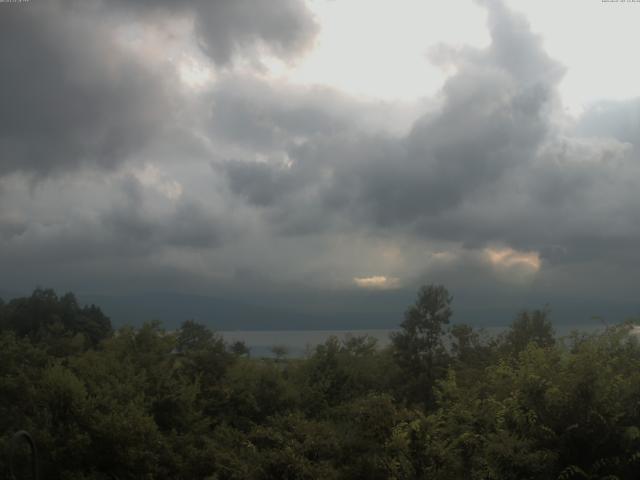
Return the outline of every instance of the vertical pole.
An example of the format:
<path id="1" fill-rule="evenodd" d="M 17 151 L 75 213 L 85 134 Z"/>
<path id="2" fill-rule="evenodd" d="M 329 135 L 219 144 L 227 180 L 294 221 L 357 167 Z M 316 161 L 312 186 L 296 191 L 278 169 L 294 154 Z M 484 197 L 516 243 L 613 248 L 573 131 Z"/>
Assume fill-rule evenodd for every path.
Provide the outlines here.
<path id="1" fill-rule="evenodd" d="M 11 443 L 9 459 L 9 471 L 11 480 L 16 480 L 16 479 L 13 467 L 13 462 L 15 453 L 20 440 L 26 441 L 29 445 L 31 452 L 31 465 L 32 479 L 39 480 L 38 461 L 38 457 L 37 448 L 35 442 L 29 433 L 23 430 L 21 430 L 14 434 Z"/>

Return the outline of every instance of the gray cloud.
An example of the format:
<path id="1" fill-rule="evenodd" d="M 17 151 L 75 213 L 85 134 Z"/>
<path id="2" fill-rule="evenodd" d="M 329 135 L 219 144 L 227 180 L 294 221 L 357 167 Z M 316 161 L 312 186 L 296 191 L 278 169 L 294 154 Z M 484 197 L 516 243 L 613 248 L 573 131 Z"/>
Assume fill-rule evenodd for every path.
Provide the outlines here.
<path id="1" fill-rule="evenodd" d="M 634 144 L 637 148 L 640 147 L 640 99 L 634 99 L 629 101 L 604 101 L 598 102 L 590 107 L 582 116 L 577 126 L 576 131 L 578 134 L 591 137 L 608 137 L 615 138 L 623 142 L 628 142 Z"/>
<path id="2" fill-rule="evenodd" d="M 34 2 L 28 5 L 13 5 L 3 9 L 0 19 L 0 57 L 3 67 L 0 89 L 4 94 L 0 98 L 0 175 L 15 171 L 33 173 L 42 176 L 86 165 L 112 169 L 136 153 L 166 127 L 176 123 L 177 104 L 184 101 L 178 95 L 175 72 L 152 68 L 123 48 L 116 38 L 115 27 L 132 20 L 126 16 L 135 11 L 143 23 L 152 25 L 163 12 L 189 14 L 195 18 L 197 35 L 201 46 L 218 64 L 227 64 L 237 55 L 264 43 L 276 54 L 289 58 L 305 49 L 314 36 L 316 28 L 310 14 L 299 0 L 280 0 L 276 2 L 224 1 L 191 1 L 177 2 L 147 1 L 135 3 L 105 0 L 90 2 Z"/>
<path id="3" fill-rule="evenodd" d="M 0 238 L 5 239 L 9 239 L 20 236 L 26 231 L 27 227 L 26 223 L 24 221 L 17 219 L 6 218 L 2 218 L 0 221 Z"/>
<path id="4" fill-rule="evenodd" d="M 120 0 L 104 0 L 105 5 L 133 11 L 142 16 L 151 16 L 163 13 L 175 14 L 179 13 L 191 15 L 195 21 L 195 31 L 198 41 L 203 49 L 217 64 L 225 66 L 231 63 L 235 56 L 253 52 L 256 48 L 265 47 L 277 56 L 290 59 L 298 55 L 309 47 L 317 32 L 318 28 L 310 12 L 302 0 L 271 0 L 267 2 L 247 0 L 146 0 L 131 2 Z"/>
<path id="5" fill-rule="evenodd" d="M 388 135 L 363 132 L 351 126 L 358 123 L 347 117 L 328 116 L 322 107 L 309 108 L 311 101 L 303 97 L 295 99 L 297 103 L 253 101 L 237 89 L 244 103 L 234 102 L 217 112 L 220 118 L 213 126 L 232 140 L 248 143 L 248 139 L 259 139 L 256 148 L 283 150 L 293 163 L 286 172 L 281 167 L 258 164 L 228 167 L 232 188 L 253 202 L 274 204 L 279 195 L 287 207 L 293 188 L 306 197 L 310 190 L 319 190 L 317 201 L 350 214 L 355 222 L 367 222 L 384 227 L 417 223 L 454 209 L 467 198 L 482 189 L 497 188 L 506 171 L 531 162 L 550 129 L 549 116 L 555 104 L 555 88 L 562 75 L 562 68 L 542 52 L 540 39 L 529 32 L 521 18 L 511 14 L 498 4 L 490 8 L 490 28 L 493 44 L 485 50 L 439 51 L 440 61 L 453 61 L 459 72 L 447 81 L 441 92 L 441 109 L 419 119 L 406 137 L 397 139 Z M 226 93 L 223 97 L 227 103 L 233 96 Z"/>
<path id="6" fill-rule="evenodd" d="M 212 97 L 213 105 L 211 119 L 212 132 L 219 138 L 246 147 L 251 147 L 263 151 L 280 151 L 311 137 L 330 136 L 353 127 L 358 110 L 356 103 L 327 88 L 275 87 L 256 78 L 232 77 L 222 79 L 216 86 Z"/>
<path id="7" fill-rule="evenodd" d="M 227 64 L 236 52 L 263 42 L 276 54 L 286 58 L 299 53 L 308 47 L 316 32 L 317 28 L 309 12 L 300 0 L 278 0 L 267 2 L 257 2 L 249 0 L 224 0 L 212 2 L 203 1 L 197 2 L 196 13 L 197 32 L 206 52 L 218 63 Z"/>
<path id="8" fill-rule="evenodd" d="M 230 186 L 235 193 L 246 198 L 249 203 L 259 206 L 267 206 L 271 205 L 296 188 L 295 183 L 295 179 L 291 176 L 286 168 L 277 168 L 266 163 L 250 164 L 245 162 L 231 161 L 225 164 L 225 171 L 229 178 Z"/>
<path id="9" fill-rule="evenodd" d="M 43 175 L 88 164 L 112 169 L 141 146 L 161 127 L 170 110 L 161 81 L 117 48 L 108 28 L 81 8 L 68 4 L 34 2 L 3 9 L 0 19 L 0 57 L 4 71 L 0 79 L 0 163 L 0 174 L 18 170 Z"/>
<path id="10" fill-rule="evenodd" d="M 95 201 L 86 198 L 84 204 L 73 203 L 83 192 L 77 185 L 64 185 L 63 181 L 56 179 L 46 181 L 30 193 L 18 188 L 5 200 L 18 212 L 17 202 L 29 197 L 31 205 L 18 215 L 0 208 L 0 264 L 9 271 L 28 264 L 58 269 L 66 266 L 110 262 L 122 266 L 137 259 L 155 258 L 158 262 L 171 251 L 195 252 L 215 250 L 234 237 L 236 229 L 233 219 L 223 211 L 218 211 L 200 200 L 185 194 L 176 199 L 168 199 L 151 188 L 143 186 L 134 176 L 120 175 L 103 184 L 87 177 L 82 179 L 97 197 Z M 48 192 L 46 186 L 57 189 L 62 186 L 68 189 L 56 198 Z"/>
<path id="11" fill-rule="evenodd" d="M 220 245 L 224 235 L 229 236 L 232 225 L 210 211 L 205 206 L 191 198 L 180 198 L 159 214 L 149 210 L 149 199 L 145 199 L 144 187 L 134 178 L 129 177 L 125 179 L 122 185 L 123 196 L 108 210 L 101 214 L 99 223 L 106 233 L 115 236 L 114 240 L 120 245 L 136 246 L 141 250 L 145 249 L 150 253 L 165 247 L 196 248 L 213 248 Z M 223 235 L 222 230 L 226 230 Z"/>
<path id="12" fill-rule="evenodd" d="M 561 77 L 562 69 L 542 52 L 540 39 L 530 33 L 519 16 L 511 14 L 498 3 L 489 9 L 489 22 L 492 44 L 483 51 L 467 50 L 450 53 L 458 68 L 457 73 L 446 82 L 442 90 L 442 109 L 417 121 L 409 135 L 403 141 L 404 156 L 379 155 L 359 163 L 344 175 L 340 173 L 337 177 L 343 181 L 350 176 L 356 177 L 361 187 L 355 194 L 356 202 L 368 204 L 373 219 L 381 225 L 429 220 L 452 210 L 479 191 L 502 188 L 501 183 L 507 170 L 532 162 L 539 145 L 544 141 L 550 129 L 549 112 L 553 107 L 555 86 Z"/>

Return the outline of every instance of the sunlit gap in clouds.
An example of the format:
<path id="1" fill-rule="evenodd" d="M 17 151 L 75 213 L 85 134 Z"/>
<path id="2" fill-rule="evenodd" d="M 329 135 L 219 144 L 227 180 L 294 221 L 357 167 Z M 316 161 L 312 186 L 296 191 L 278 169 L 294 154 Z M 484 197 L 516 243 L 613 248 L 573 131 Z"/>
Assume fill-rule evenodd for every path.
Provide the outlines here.
<path id="1" fill-rule="evenodd" d="M 400 287 L 400 282 L 399 278 L 395 277 L 390 277 L 379 275 L 368 277 L 354 277 L 353 280 L 356 286 L 364 289 L 379 290 L 386 290 L 395 289 Z"/>
<path id="2" fill-rule="evenodd" d="M 539 271 L 541 266 L 541 261 L 538 252 L 520 252 L 510 248 L 495 249 L 493 248 L 487 248 L 485 252 L 491 264 L 497 267 L 504 267 L 508 268 L 517 267 L 524 267 L 535 272 Z"/>
<path id="3" fill-rule="evenodd" d="M 175 201 L 179 199 L 183 193 L 183 187 L 181 183 L 172 178 L 167 174 L 156 166 L 147 162 L 142 168 L 133 168 L 131 174 L 144 186 L 152 189 L 169 199 Z"/>
<path id="4" fill-rule="evenodd" d="M 215 78 L 214 72 L 210 64 L 204 60 L 193 55 L 183 54 L 177 65 L 180 79 L 184 85 L 194 90 L 202 89 L 210 85 L 214 82 Z"/>
<path id="5" fill-rule="evenodd" d="M 274 59 L 266 63 L 272 75 L 298 84 L 330 86 L 353 96 L 384 100 L 409 101 L 434 95 L 440 88 L 449 73 L 429 61 L 429 49 L 441 43 L 453 45 L 486 45 L 489 41 L 485 23 L 486 11 L 470 0 L 454 4 L 439 3 L 436 16 L 432 4 L 419 0 L 401 0 L 393 2 L 373 0 L 350 0 L 330 1 L 308 0 L 307 4 L 313 12 L 321 29 L 314 46 L 295 66 Z M 460 6 L 465 11 L 461 15 Z"/>

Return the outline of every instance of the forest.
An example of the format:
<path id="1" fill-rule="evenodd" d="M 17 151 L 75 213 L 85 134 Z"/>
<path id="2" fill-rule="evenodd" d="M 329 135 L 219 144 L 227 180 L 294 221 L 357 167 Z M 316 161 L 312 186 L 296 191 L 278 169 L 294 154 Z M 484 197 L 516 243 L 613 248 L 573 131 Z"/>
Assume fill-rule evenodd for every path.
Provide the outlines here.
<path id="1" fill-rule="evenodd" d="M 188 319 L 176 331 L 166 331 L 158 321 L 115 329 L 98 306 L 81 306 L 73 294 L 57 295 L 53 290 L 37 289 L 29 296 L 0 302 L 0 478 L 30 479 L 27 443 L 15 444 L 14 433 L 25 430 L 37 444 L 39 478 L 68 480 L 117 479 L 301 480 L 306 479 L 487 479 L 640 479 L 640 348 L 631 320 L 593 332 L 575 332 L 561 339 L 555 335 L 549 309 L 515 312 L 513 322 L 503 333 L 491 336 L 468 325 L 451 323 L 454 301 L 445 286 L 429 285 L 421 287 L 386 348 L 380 347 L 372 337 L 332 337 L 302 358 L 289 358 L 282 350 L 273 358 L 252 358 L 245 344 L 228 342 L 209 327 Z"/>

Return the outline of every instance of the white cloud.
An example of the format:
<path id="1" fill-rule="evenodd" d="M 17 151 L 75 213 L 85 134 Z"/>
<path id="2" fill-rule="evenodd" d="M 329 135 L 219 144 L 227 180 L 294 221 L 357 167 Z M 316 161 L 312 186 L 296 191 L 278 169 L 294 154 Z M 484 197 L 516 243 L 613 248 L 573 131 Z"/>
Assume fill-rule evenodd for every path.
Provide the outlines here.
<path id="1" fill-rule="evenodd" d="M 154 165 L 147 162 L 142 168 L 133 169 L 133 175 L 142 185 L 153 189 L 167 198 L 174 201 L 179 199 L 183 193 L 183 186 L 177 181 L 173 179 Z"/>

